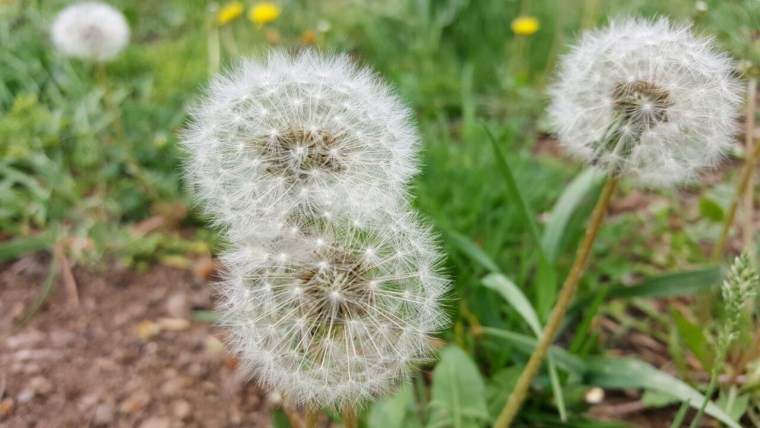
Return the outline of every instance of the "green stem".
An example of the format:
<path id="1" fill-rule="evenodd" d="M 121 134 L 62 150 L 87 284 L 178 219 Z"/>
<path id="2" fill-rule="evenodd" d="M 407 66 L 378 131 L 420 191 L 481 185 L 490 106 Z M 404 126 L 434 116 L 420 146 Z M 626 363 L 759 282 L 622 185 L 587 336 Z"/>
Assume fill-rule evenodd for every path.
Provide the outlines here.
<path id="1" fill-rule="evenodd" d="M 508 428 L 518 413 L 530 387 L 558 331 L 577 288 L 592 247 L 607 211 L 608 206 L 617 183 L 617 178 L 610 175 L 594 208 L 589 225 L 582 241 L 577 251 L 575 259 L 570 271 L 561 289 L 555 306 L 539 340 L 525 368 L 521 374 L 509 399 L 494 425 L 495 428 Z"/>

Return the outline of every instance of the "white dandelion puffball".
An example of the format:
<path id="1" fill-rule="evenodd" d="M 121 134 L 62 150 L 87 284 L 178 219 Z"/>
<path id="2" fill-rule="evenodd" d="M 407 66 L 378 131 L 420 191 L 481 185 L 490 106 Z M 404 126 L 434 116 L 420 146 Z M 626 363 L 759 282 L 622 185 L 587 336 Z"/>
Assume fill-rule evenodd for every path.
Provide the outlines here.
<path id="1" fill-rule="evenodd" d="M 673 24 L 664 18 L 652 21 L 638 18 L 614 20 L 605 28 L 585 33 L 577 45 L 561 61 L 558 81 L 549 89 L 552 99 L 549 115 L 557 130 L 560 142 L 570 155 L 618 174 L 627 176 L 644 187 L 667 187 L 692 180 L 700 169 L 715 165 L 732 145 L 738 106 L 741 102 L 740 87 L 732 73 L 733 67 L 731 59 L 716 49 L 712 39 L 695 36 L 689 26 Z"/>
<path id="2" fill-rule="evenodd" d="M 130 32 L 128 24 L 123 14 L 118 10 L 108 4 L 96 2 L 84 2 L 70 5 L 62 10 L 53 21 L 51 28 L 51 37 L 54 44 L 65 55 L 76 58 L 97 61 L 107 61 L 114 58 L 129 42 Z"/>
<path id="3" fill-rule="evenodd" d="M 264 232 L 272 230 L 265 222 L 292 213 L 307 215 L 326 210 L 367 216 L 381 208 L 400 204 L 406 194 L 406 184 L 417 171 L 418 134 L 411 120 L 411 113 L 380 79 L 367 69 L 354 66 L 346 56 L 334 56 L 308 51 L 295 55 L 273 50 L 265 60 L 247 59 L 228 73 L 214 78 L 204 99 L 192 114 L 192 120 L 182 142 L 188 154 L 185 170 L 188 180 L 195 188 L 196 198 L 221 227 L 239 226 Z"/>
<path id="4" fill-rule="evenodd" d="M 449 322 L 440 305 L 441 298 L 450 283 L 438 273 L 440 255 L 430 231 L 422 227 L 410 213 L 367 223 L 320 216 L 288 227 L 280 237 L 267 241 L 239 239 L 224 257 L 227 268 L 227 279 L 219 288 L 223 303 L 224 322 L 230 329 L 232 347 L 241 360 L 241 366 L 260 382 L 295 403 L 313 405 L 340 410 L 347 406 L 356 406 L 390 391 L 409 377 L 412 364 L 429 360 L 434 352 L 433 335 Z"/>

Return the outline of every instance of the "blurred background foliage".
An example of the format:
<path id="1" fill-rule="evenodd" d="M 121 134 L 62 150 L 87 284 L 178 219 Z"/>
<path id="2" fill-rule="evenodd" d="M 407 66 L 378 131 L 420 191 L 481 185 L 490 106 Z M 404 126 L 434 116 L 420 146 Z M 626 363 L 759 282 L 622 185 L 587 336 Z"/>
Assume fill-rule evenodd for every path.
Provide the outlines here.
<path id="1" fill-rule="evenodd" d="M 132 44 L 110 64 L 96 65 L 66 59 L 50 47 L 48 27 L 54 14 L 69 2 L 54 0 L 1 0 L 0 13 L 0 261 L 63 243 L 71 258 L 94 269 L 107 269 L 113 259 L 119 266 L 147 270 L 152 262 L 190 268 L 194 256 L 214 254 L 221 242 L 196 211 L 181 178 L 177 136 L 214 63 L 214 46 L 219 49 L 222 70 L 242 55 L 261 54 L 270 46 L 346 51 L 387 78 L 416 111 L 424 141 L 423 171 L 413 185 L 417 205 L 441 234 L 448 255 L 447 270 L 456 283 L 448 304 L 455 325 L 441 336 L 449 344 L 438 367 L 456 366 L 453 372 L 424 367 L 414 384 L 369 409 L 368 426 L 416 426 L 484 426 L 496 416 L 530 351 L 537 323 L 546 319 L 600 187 L 599 176 L 563 158 L 544 123 L 545 85 L 552 80 L 557 57 L 580 32 L 617 15 L 669 16 L 678 21 L 693 22 L 699 33 L 715 35 L 741 64 L 736 73 L 747 72 L 760 63 L 758 40 L 760 3 L 752 0 L 705 1 L 499 0 L 279 0 L 282 15 L 267 25 L 250 23 L 245 14 L 219 27 L 215 14 L 224 5 L 201 0 L 113 1 L 132 25 Z M 626 426 L 622 423 L 601 423 L 585 415 L 590 387 L 645 388 L 644 407 L 661 407 L 687 400 L 698 407 L 711 361 L 715 332 L 723 317 L 718 300 L 701 297 L 720 285 L 720 268 L 707 264 L 706 248 L 718 234 L 738 170 L 732 162 L 700 183 L 684 190 L 650 193 L 623 187 L 597 242 L 579 294 L 552 360 L 557 369 L 538 377 L 543 389 L 531 398 L 522 415 L 533 426 Z M 722 370 L 729 378 L 708 413 L 728 423 L 759 423 L 760 403 L 760 350 L 757 345 L 758 327 L 749 320 Z M 535 34 L 515 35 L 510 24 L 517 16 L 534 16 L 541 25 Z M 610 355 L 636 355 L 637 360 L 613 359 Z M 471 392 L 464 396 L 452 396 L 451 387 Z M 655 365 L 679 376 L 681 380 L 656 369 Z"/>

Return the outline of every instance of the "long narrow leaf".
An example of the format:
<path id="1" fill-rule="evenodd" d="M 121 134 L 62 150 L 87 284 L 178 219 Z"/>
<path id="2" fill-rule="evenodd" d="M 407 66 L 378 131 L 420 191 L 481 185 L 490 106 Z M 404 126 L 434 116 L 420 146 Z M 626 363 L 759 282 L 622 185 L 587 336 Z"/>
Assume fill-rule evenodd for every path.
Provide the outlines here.
<path id="1" fill-rule="evenodd" d="M 471 240 L 467 237 L 453 230 L 443 230 L 444 235 L 461 251 L 489 271 L 494 272 L 499 272 L 500 270 L 497 264 L 479 247 Z"/>
<path id="2" fill-rule="evenodd" d="M 645 362 L 631 358 L 620 358 L 597 357 L 586 360 L 587 374 L 587 382 L 601 387 L 617 389 L 638 388 L 653 390 L 670 395 L 684 402 L 688 402 L 691 407 L 698 409 L 702 406 L 706 399 L 701 393 L 682 381 L 666 373 L 659 370 Z M 708 401 L 704 412 L 732 428 L 741 428 L 736 422 L 718 406 Z"/>
<path id="3" fill-rule="evenodd" d="M 498 169 L 504 180 L 510 197 L 513 202 L 517 204 L 518 212 L 527 226 L 530 234 L 536 244 L 537 244 L 540 258 L 546 258 L 541 243 L 540 233 L 533 213 L 517 184 L 511 169 L 502 151 L 490 130 L 486 126 L 485 130 L 492 144 L 493 149 Z"/>
<path id="4" fill-rule="evenodd" d="M 510 280 L 502 274 L 498 273 L 491 273 L 482 279 L 482 284 L 488 288 L 495 291 L 501 295 L 504 299 L 523 319 L 528 325 L 538 338 L 542 333 L 542 327 L 534 308 L 519 288 Z"/>
<path id="5" fill-rule="evenodd" d="M 526 322 L 532 330 L 536 337 L 542 336 L 542 327 L 537 315 L 532 305 L 522 292 L 511 280 L 501 273 L 491 273 L 482 279 L 483 285 L 495 291 L 501 295 L 509 305 L 511 305 Z M 560 416 L 564 422 L 566 419 L 566 410 L 563 393 L 553 358 L 550 354 L 547 359 L 550 380 Z"/>
<path id="6" fill-rule="evenodd" d="M 498 169 L 504 180 L 510 199 L 516 204 L 518 213 L 528 228 L 529 233 L 535 245 L 538 258 L 538 270 L 535 283 L 536 289 L 536 305 L 537 311 L 542 318 L 547 316 L 556 299 L 557 289 L 557 283 L 554 267 L 545 254 L 539 229 L 535 219 L 535 215 L 517 184 L 513 173 L 498 143 L 488 127 L 484 127 L 485 131 L 491 142 Z"/>
<path id="7" fill-rule="evenodd" d="M 515 348 L 529 355 L 534 350 L 537 340 L 525 335 L 505 330 L 488 327 L 482 327 L 483 333 L 504 339 L 513 344 Z M 586 363 L 581 359 L 561 348 L 555 346 L 551 346 L 548 353 L 558 366 L 570 372 L 575 375 L 582 376 L 586 369 Z"/>
<path id="8" fill-rule="evenodd" d="M 554 262 L 558 257 L 561 249 L 560 246 L 568 224 L 572 216 L 585 198 L 592 194 L 594 189 L 598 188 L 605 174 L 593 168 L 587 168 L 569 184 L 555 204 L 553 208 L 544 232 L 541 243 L 544 251 L 549 261 Z"/>

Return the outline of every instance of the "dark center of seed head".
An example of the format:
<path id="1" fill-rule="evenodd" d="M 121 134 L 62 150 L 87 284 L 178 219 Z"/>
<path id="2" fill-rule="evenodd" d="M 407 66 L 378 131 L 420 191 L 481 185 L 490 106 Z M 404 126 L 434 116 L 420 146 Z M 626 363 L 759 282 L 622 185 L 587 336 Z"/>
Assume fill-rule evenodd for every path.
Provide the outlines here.
<path id="1" fill-rule="evenodd" d="M 304 296 L 307 300 L 307 311 L 323 325 L 340 323 L 350 316 L 355 316 L 366 312 L 366 306 L 371 303 L 371 292 L 368 287 L 368 281 L 365 277 L 366 270 L 363 262 L 349 251 L 339 248 L 329 248 L 317 255 L 322 263 L 301 270 L 296 276 L 300 281 Z"/>
<path id="2" fill-rule="evenodd" d="M 641 80 L 632 81 L 618 84 L 613 91 L 614 108 L 630 125 L 648 128 L 656 123 L 668 121 L 668 108 L 672 106 L 669 91 L 653 83 Z"/>
<path id="3" fill-rule="evenodd" d="M 345 171 L 345 166 L 335 152 L 337 143 L 336 138 L 331 134 L 322 130 L 309 131 L 309 130 L 296 129 L 279 134 L 269 144 L 265 145 L 264 154 L 269 162 L 269 172 L 281 175 L 291 179 L 305 179 L 315 172 L 339 173 Z"/>

